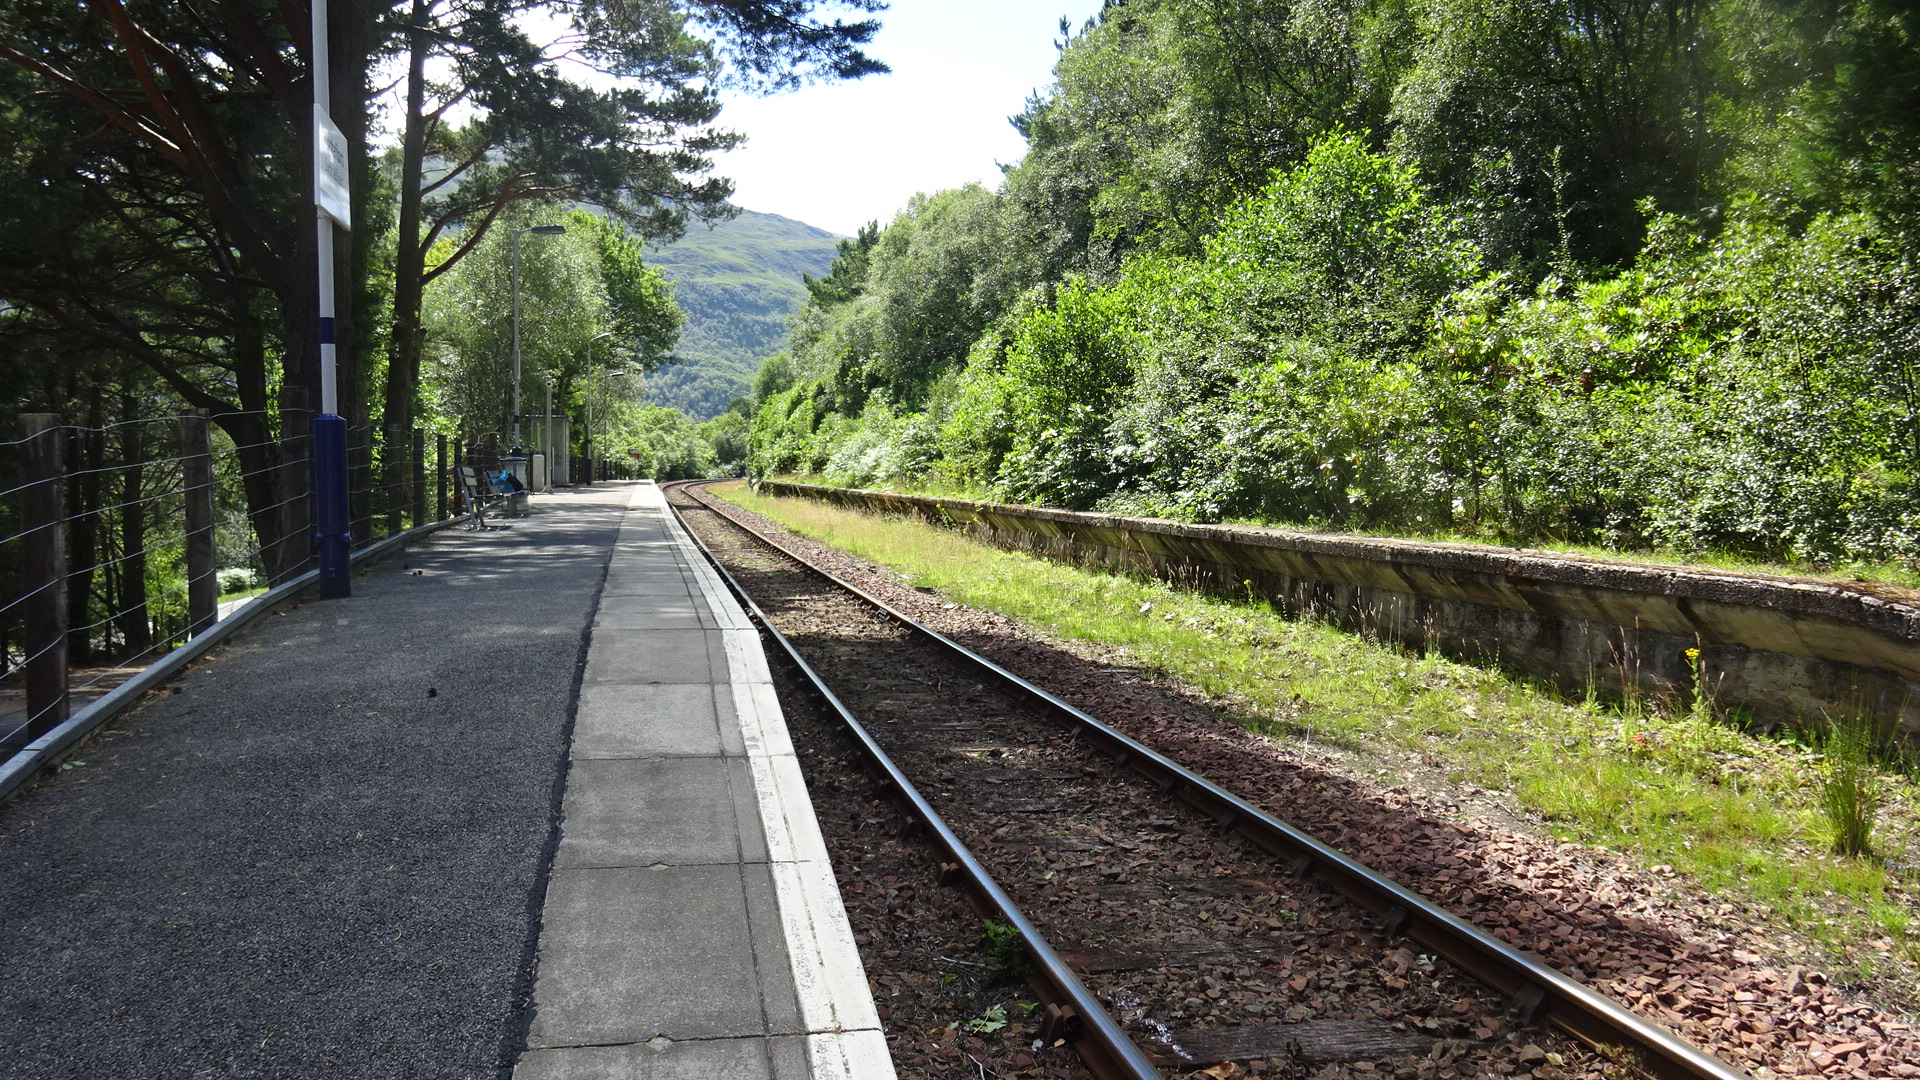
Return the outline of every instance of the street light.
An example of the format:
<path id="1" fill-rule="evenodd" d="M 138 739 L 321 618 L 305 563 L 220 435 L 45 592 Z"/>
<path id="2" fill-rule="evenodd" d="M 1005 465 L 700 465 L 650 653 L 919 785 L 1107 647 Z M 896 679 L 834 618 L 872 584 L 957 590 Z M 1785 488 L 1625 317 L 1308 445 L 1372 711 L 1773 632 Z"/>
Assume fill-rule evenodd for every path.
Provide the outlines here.
<path id="1" fill-rule="evenodd" d="M 546 464 L 544 480 L 544 493 L 551 494 L 553 489 L 554 455 L 553 451 L 552 394 L 554 383 L 554 377 L 549 373 L 544 377 L 545 391 L 545 411 L 543 415 L 543 433 L 541 446 L 546 458 Z"/>
<path id="2" fill-rule="evenodd" d="M 590 445 L 593 432 L 594 421 L 592 414 L 592 407 L 593 399 L 591 393 L 589 397 L 588 436 Z M 624 371 L 613 371 L 605 373 L 608 377 L 619 377 L 624 376 L 628 373 Z M 590 456 L 589 461 L 589 479 L 594 475 L 592 471 L 594 463 Z"/>
<path id="3" fill-rule="evenodd" d="M 586 480 L 589 487 L 596 478 L 595 467 L 596 463 L 593 451 L 593 406 L 594 394 L 598 385 L 598 373 L 594 370 L 591 360 L 592 346 L 593 342 L 614 335 L 615 331 L 608 331 L 592 336 L 586 344 L 586 370 L 590 380 L 587 397 L 587 429 L 585 435 Z"/>
<path id="4" fill-rule="evenodd" d="M 511 263 L 512 273 L 512 342 L 513 396 L 513 445 L 523 446 L 521 427 L 521 359 L 519 326 L 520 238 L 529 233 L 547 235 L 566 233 L 565 225 L 542 225 L 519 230 L 514 233 Z"/>

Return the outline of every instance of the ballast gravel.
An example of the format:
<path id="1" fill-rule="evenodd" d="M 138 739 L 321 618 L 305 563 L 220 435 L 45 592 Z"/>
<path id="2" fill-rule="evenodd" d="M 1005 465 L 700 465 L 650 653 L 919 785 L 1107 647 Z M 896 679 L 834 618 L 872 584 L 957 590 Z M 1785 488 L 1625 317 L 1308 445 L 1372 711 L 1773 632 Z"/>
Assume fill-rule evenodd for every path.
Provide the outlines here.
<path id="1" fill-rule="evenodd" d="M 1912 1017 L 1880 1008 L 1857 987 L 1835 985 L 1782 932 L 1675 878 L 1662 867 L 1640 868 L 1616 853 L 1559 842 L 1496 801 L 1483 813 L 1458 811 L 1459 801 L 1407 786 L 1387 785 L 1313 750 L 1254 735 L 1223 721 L 1199 695 L 1125 670 L 1123 654 L 1048 634 L 913 588 L 884 568 L 791 533 L 765 518 L 732 506 L 727 509 L 916 619 L 998 662 L 1227 788 L 1321 838 L 1757 1077 L 1920 1078 L 1920 1036 Z M 1543 1080 L 1558 1074 L 1548 1062 L 1532 1072 Z"/>

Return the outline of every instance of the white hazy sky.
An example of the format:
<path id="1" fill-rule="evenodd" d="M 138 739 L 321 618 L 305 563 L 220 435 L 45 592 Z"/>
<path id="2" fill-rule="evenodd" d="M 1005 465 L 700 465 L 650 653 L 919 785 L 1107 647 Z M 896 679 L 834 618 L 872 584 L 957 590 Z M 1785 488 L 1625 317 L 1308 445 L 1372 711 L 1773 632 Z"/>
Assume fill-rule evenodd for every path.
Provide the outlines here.
<path id="1" fill-rule="evenodd" d="M 1076 29 L 1102 7 L 1101 0 L 894 0 L 868 52 L 892 67 L 894 73 L 836 85 L 814 85 L 769 99 L 730 95 L 719 123 L 748 135 L 748 145 L 717 160 L 717 172 L 735 179 L 737 205 L 794 219 L 847 236 L 872 219 L 886 224 L 914 193 L 961 186 L 971 181 L 997 186 L 1000 163 L 1013 164 L 1024 154 L 1024 142 L 1006 120 L 1020 111 L 1029 95 L 1050 85 L 1060 17 L 1069 17 Z"/>

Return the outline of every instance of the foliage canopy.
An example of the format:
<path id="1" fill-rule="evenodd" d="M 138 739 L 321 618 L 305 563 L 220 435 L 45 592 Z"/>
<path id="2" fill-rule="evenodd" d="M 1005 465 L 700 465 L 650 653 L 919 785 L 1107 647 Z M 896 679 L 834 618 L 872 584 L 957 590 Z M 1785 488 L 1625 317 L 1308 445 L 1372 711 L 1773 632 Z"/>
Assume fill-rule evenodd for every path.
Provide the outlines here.
<path id="1" fill-rule="evenodd" d="M 1872 2 L 1835 8 L 1789 0 L 1699 0 L 1595 5 L 1546 0 L 1127 0 L 1079 29 L 1064 27 L 1055 85 L 1014 118 L 1030 149 L 995 192 L 975 187 L 922 196 L 885 228 L 851 241 L 796 320 L 791 353 L 767 362 L 750 441 L 755 472 L 823 474 L 834 482 L 953 484 L 999 497 L 1211 520 L 1229 516 L 1317 526 L 1739 552 L 1816 560 L 1920 556 L 1920 300 L 1913 178 L 1920 165 L 1920 110 L 1910 102 L 1920 57 L 1910 5 Z"/>

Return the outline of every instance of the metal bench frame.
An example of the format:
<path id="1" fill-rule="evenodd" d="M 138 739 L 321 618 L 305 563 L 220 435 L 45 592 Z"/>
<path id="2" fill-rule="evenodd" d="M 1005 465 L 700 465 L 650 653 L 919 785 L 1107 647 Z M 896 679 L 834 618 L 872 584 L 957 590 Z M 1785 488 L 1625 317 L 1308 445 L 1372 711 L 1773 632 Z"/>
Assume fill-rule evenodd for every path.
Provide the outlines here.
<path id="1" fill-rule="evenodd" d="M 469 515 L 468 528 L 482 530 L 494 527 L 487 524 L 486 515 L 489 509 L 507 501 L 507 495 L 494 491 L 490 482 L 482 479 L 477 468 L 470 466 L 460 466 L 455 470 L 458 481 Z"/>

